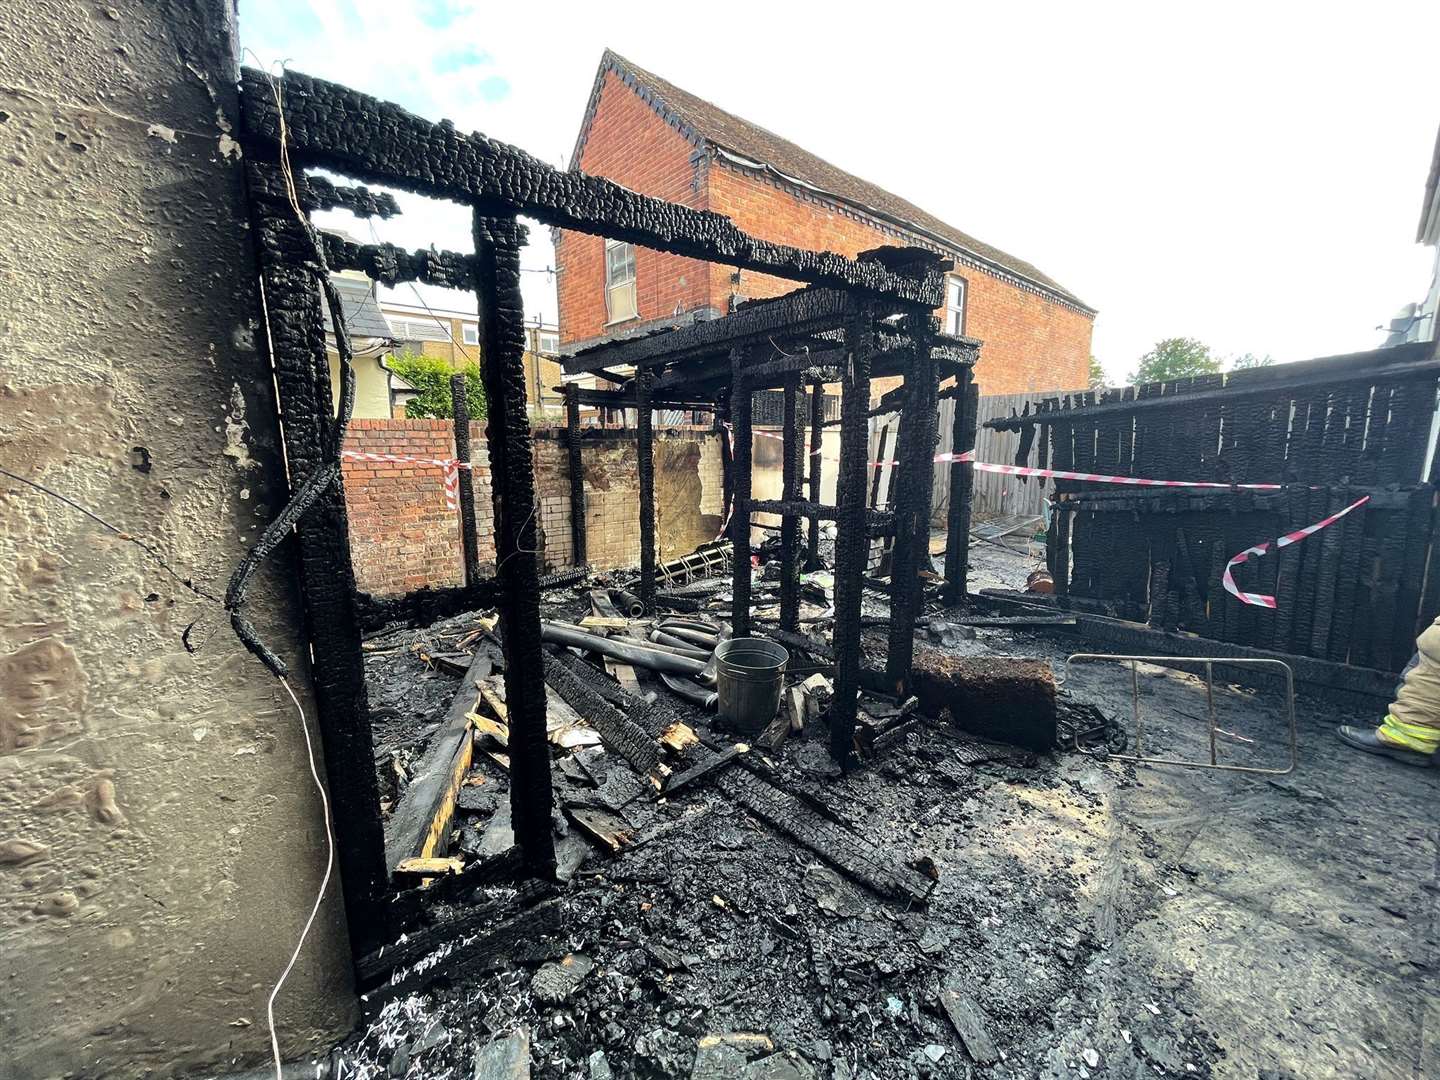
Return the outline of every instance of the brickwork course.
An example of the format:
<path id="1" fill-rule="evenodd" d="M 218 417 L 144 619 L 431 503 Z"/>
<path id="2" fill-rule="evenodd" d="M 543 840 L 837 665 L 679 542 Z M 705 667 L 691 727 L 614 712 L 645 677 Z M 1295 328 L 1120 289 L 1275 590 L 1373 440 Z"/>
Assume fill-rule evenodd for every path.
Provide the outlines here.
<path id="1" fill-rule="evenodd" d="M 425 587 L 449 587 L 463 583 L 458 512 L 446 509 L 441 467 L 410 462 L 375 461 L 347 457 L 342 464 L 353 563 L 359 589 L 377 595 L 397 595 Z M 723 479 L 718 437 L 711 432 L 657 432 L 655 447 L 658 558 L 675 558 L 716 537 L 723 519 Z M 588 562 L 597 569 L 637 565 L 639 556 L 637 447 L 633 431 L 586 430 L 581 454 L 585 475 Z M 542 428 L 535 431 L 534 461 L 539 518 L 540 564 L 547 571 L 573 565 L 568 459 L 562 430 Z M 452 422 L 445 420 L 366 420 L 351 421 L 344 450 L 416 458 L 451 459 L 455 454 Z M 492 495 L 483 424 L 470 425 L 480 562 L 493 564 L 495 558 Z"/>
<path id="2" fill-rule="evenodd" d="M 763 239 L 850 256 L 881 245 L 915 245 L 952 257 L 967 290 L 963 332 L 984 342 L 975 377 L 986 395 L 1086 387 L 1095 311 L 1035 267 L 959 231 L 904 200 L 845 172 L 775 135 L 728 113 L 607 50 L 602 59 L 571 161 L 583 172 L 607 177 L 635 191 L 725 215 L 746 232 Z M 770 297 L 796 289 L 795 282 L 637 247 L 635 257 L 637 320 L 607 322 L 603 237 L 555 229 L 560 334 L 563 349 L 618 333 L 629 333 L 661 320 L 686 321 L 696 312 L 725 315 L 743 300 Z M 875 380 L 873 393 L 887 390 L 894 380 Z"/>

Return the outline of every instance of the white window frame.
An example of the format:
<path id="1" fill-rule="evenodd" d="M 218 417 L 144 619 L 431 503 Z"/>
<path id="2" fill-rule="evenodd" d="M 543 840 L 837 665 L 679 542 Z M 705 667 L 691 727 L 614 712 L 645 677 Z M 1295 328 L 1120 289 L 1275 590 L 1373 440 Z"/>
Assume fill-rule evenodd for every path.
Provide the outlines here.
<path id="1" fill-rule="evenodd" d="M 466 322 L 462 324 L 462 343 L 467 346 L 479 346 L 479 329 L 478 324 Z"/>
<path id="2" fill-rule="evenodd" d="M 638 319 L 638 298 L 636 290 L 636 262 L 634 245 L 621 241 L 606 240 L 604 244 L 604 272 L 607 325 Z M 622 269 L 628 267 L 628 274 L 612 272 L 612 252 L 628 248 L 628 257 L 621 262 Z"/>
<path id="3" fill-rule="evenodd" d="M 548 330 L 541 330 L 536 333 L 536 351 L 545 354 L 559 354 L 559 336 L 558 331 Z"/>
<path id="4" fill-rule="evenodd" d="M 965 332 L 966 308 L 968 297 L 968 282 L 964 278 L 957 275 L 946 275 L 945 311 L 943 329 L 945 333 L 955 336 L 963 336 Z M 958 304 L 953 301 L 952 296 L 953 291 L 958 291 Z"/>

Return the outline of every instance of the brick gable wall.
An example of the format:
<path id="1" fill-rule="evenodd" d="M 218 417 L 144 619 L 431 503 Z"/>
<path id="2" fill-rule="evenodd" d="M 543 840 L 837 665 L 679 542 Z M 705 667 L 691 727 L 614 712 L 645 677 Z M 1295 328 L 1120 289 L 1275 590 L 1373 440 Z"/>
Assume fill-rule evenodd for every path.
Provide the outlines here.
<path id="1" fill-rule="evenodd" d="M 718 162 L 691 162 L 695 148 L 610 70 L 606 75 L 580 161 L 583 171 L 607 177 L 639 192 L 726 214 L 742 229 L 760 238 L 850 256 L 875 246 L 921 242 L 896 228 L 770 177 Z M 966 333 L 984 342 L 976 376 L 985 394 L 1078 389 L 1087 385 L 1093 316 L 997 274 L 957 262 L 957 273 L 968 282 Z M 706 306 L 728 312 L 731 296 L 765 298 L 796 289 L 794 282 L 748 271 L 738 274 L 732 267 L 637 250 L 638 301 L 642 320 L 670 317 L 678 304 L 687 311 Z M 563 344 L 589 339 L 606 333 L 602 238 L 557 231 L 560 325 Z M 887 388 L 891 380 L 876 380 L 876 394 Z"/>
<path id="2" fill-rule="evenodd" d="M 608 178 L 632 190 L 698 209 L 705 209 L 703 181 L 698 181 L 690 142 L 661 118 L 611 71 L 606 76 L 579 167 L 585 172 Z M 605 334 L 607 317 L 604 286 L 604 238 L 568 230 L 556 230 L 557 299 L 562 344 Z M 672 316 L 678 308 L 690 312 L 708 303 L 709 288 L 706 262 L 636 247 L 637 304 L 641 321 Z"/>
<path id="3" fill-rule="evenodd" d="M 1078 389 L 1086 387 L 1093 319 L 1085 313 L 973 267 L 957 265 L 956 273 L 967 281 L 966 333 L 984 342 L 976 372 L 983 394 L 1003 394 L 1052 389 Z M 709 200 L 711 208 L 730 217 L 740 228 L 762 239 L 827 250 L 851 257 L 880 245 L 919 242 L 895 229 L 883 228 L 815 194 L 799 194 L 779 180 L 716 164 L 709 171 Z M 711 280 L 717 305 L 725 307 L 732 292 L 746 298 L 766 298 L 794 290 L 795 282 L 745 271 L 739 284 L 732 284 L 733 268 L 712 265 Z M 876 380 L 876 393 L 888 388 L 892 380 Z"/>

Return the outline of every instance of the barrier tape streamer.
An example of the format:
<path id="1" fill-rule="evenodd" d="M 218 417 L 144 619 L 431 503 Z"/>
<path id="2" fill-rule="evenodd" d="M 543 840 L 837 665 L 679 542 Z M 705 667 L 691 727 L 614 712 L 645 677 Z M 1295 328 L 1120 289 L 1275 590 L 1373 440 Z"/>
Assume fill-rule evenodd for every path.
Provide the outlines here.
<path id="1" fill-rule="evenodd" d="M 1252 557 L 1264 556 L 1272 547 L 1280 549 L 1301 541 L 1331 524 L 1370 500 L 1370 495 L 1365 495 L 1334 514 L 1301 529 L 1284 535 L 1273 541 L 1268 541 L 1248 548 L 1231 558 L 1227 563 L 1222 576 L 1222 582 L 1226 591 L 1237 597 L 1242 603 L 1275 609 L 1277 599 L 1272 595 L 1245 592 L 1239 589 L 1233 578 L 1233 567 L 1248 561 Z"/>

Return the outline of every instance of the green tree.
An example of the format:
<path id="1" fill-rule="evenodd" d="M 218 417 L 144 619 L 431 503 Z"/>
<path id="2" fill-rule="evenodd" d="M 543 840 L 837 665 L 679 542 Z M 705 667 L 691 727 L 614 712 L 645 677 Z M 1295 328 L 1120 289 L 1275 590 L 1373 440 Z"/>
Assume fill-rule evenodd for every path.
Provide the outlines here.
<path id="1" fill-rule="evenodd" d="M 465 376 L 466 393 L 471 420 L 479 420 L 486 416 L 486 400 L 478 364 L 466 363 L 456 366 L 443 359 L 407 352 L 391 357 L 386 366 L 416 389 L 418 394 L 406 403 L 406 418 L 453 418 L 453 411 L 450 381 L 453 373 Z"/>
<path id="2" fill-rule="evenodd" d="M 1090 391 L 1097 391 L 1107 388 L 1107 379 L 1102 366 L 1096 357 L 1092 355 L 1089 361 L 1089 376 L 1088 383 Z"/>
<path id="3" fill-rule="evenodd" d="M 1172 338 L 1160 341 L 1140 359 L 1138 368 L 1131 378 L 1131 382 L 1135 384 L 1179 379 L 1219 372 L 1221 368 L 1221 360 L 1213 355 L 1209 347 L 1192 338 Z"/>
<path id="4" fill-rule="evenodd" d="M 1258 356 L 1252 353 L 1245 353 L 1232 358 L 1229 366 L 1231 371 L 1237 371 L 1271 366 L 1275 363 L 1271 355 Z"/>

